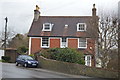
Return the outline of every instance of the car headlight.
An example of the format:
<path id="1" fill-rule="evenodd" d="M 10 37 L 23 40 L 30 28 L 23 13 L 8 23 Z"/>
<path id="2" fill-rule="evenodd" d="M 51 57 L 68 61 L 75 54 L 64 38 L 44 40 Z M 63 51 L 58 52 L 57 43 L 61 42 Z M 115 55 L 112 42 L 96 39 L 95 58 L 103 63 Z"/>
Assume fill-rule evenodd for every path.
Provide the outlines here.
<path id="1" fill-rule="evenodd" d="M 28 60 L 28 64 L 31 64 L 30 60 L 29 62 Z"/>
<path id="2" fill-rule="evenodd" d="M 38 64 L 38 61 L 35 62 Z"/>

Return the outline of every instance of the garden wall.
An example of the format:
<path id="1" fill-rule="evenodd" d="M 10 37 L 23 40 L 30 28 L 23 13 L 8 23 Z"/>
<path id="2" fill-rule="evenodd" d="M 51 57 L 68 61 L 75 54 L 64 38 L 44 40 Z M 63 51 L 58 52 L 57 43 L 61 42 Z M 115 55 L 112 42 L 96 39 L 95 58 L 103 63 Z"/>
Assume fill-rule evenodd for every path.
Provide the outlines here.
<path id="1" fill-rule="evenodd" d="M 113 71 L 99 68 L 91 67 L 90 67 L 83 65 L 71 63 L 64 62 L 53 60 L 47 59 L 41 56 L 37 57 L 37 58 L 40 64 L 39 67 L 46 69 L 47 69 L 59 72 L 70 74 L 77 75 L 81 75 L 94 77 L 107 78 L 117 78 L 118 76 L 118 72 L 117 71 Z"/>

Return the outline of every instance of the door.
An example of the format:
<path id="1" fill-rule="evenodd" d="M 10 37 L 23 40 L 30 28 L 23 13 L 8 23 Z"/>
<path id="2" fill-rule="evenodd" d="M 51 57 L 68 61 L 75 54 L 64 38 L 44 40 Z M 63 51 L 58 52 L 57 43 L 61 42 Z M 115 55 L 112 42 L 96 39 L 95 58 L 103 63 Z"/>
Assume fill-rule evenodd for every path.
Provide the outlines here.
<path id="1" fill-rule="evenodd" d="M 87 66 L 91 66 L 91 55 L 86 55 L 85 58 L 85 65 Z"/>

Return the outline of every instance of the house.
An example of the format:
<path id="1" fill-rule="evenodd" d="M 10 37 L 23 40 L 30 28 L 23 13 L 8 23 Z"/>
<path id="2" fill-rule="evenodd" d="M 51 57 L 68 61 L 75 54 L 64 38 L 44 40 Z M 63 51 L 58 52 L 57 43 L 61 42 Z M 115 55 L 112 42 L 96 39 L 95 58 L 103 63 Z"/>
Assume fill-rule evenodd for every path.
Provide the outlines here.
<path id="1" fill-rule="evenodd" d="M 84 52 L 85 56 L 85 65 L 90 66 L 95 66 L 95 59 L 96 41 L 97 36 L 98 22 L 98 16 L 96 16 L 96 12 L 95 3 L 93 6 L 92 12 L 92 16 L 40 16 L 40 13 L 39 8 L 40 7 L 36 6 L 36 10 L 34 10 L 34 19 L 32 23 L 31 27 L 28 34 L 29 40 L 29 55 L 32 54 L 33 54 L 41 50 L 41 49 L 52 48 L 66 48 L 66 47 L 70 48 L 74 48 Z"/>

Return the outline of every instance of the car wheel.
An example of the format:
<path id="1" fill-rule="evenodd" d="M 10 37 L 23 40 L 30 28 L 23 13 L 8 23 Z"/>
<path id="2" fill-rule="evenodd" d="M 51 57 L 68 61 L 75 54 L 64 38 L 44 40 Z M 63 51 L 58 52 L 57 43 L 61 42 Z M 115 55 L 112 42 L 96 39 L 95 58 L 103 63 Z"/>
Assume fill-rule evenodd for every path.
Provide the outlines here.
<path id="1" fill-rule="evenodd" d="M 17 67 L 19 65 L 17 61 L 16 64 Z"/>
<path id="2" fill-rule="evenodd" d="M 26 67 L 27 69 L 28 66 L 26 62 L 24 65 L 24 67 Z"/>
<path id="3" fill-rule="evenodd" d="M 35 66 L 36 69 L 38 66 Z"/>

